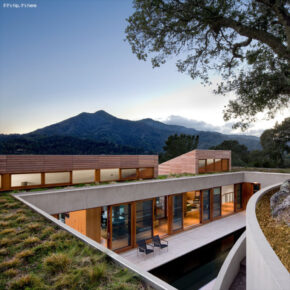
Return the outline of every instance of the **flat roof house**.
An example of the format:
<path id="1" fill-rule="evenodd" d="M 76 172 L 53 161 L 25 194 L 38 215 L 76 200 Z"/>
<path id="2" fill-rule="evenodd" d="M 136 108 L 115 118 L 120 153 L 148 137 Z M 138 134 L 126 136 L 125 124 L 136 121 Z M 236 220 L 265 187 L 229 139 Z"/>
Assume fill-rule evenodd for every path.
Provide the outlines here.
<path id="1" fill-rule="evenodd" d="M 0 191 L 4 191 L 18 189 L 27 189 L 48 187 L 63 186 L 78 184 L 130 180 L 145 179 L 157 177 L 158 173 L 158 155 L 0 155 Z"/>
<path id="2" fill-rule="evenodd" d="M 231 167 L 231 151 L 225 150 L 201 150 L 197 149 L 186 153 L 160 164 L 159 163 L 158 171 L 159 175 L 166 175 L 175 174 L 190 173 L 195 174 L 217 172 L 223 172 L 230 171 Z"/>

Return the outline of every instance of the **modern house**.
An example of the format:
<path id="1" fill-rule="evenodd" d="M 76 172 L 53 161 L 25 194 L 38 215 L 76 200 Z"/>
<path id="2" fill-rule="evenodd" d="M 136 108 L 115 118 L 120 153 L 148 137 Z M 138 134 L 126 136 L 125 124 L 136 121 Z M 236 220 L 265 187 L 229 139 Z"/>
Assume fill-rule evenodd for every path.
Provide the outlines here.
<path id="1" fill-rule="evenodd" d="M 225 150 L 201 150 L 197 149 L 186 153 L 179 156 L 163 163 L 159 164 L 158 171 L 159 175 L 165 175 L 176 174 L 189 173 L 196 174 L 218 172 L 226 172 L 231 170 L 231 151 Z"/>
<path id="2" fill-rule="evenodd" d="M 26 189 L 72 185 L 76 184 L 118 181 L 154 178 L 158 175 L 158 155 L 0 155 L 0 191 L 20 189 Z"/>
<path id="3" fill-rule="evenodd" d="M 143 276 L 146 281 L 157 289 L 171 289 L 169 284 L 161 286 L 160 281 L 155 279 L 148 271 L 189 253 L 237 230 L 243 230 L 246 224 L 244 211 L 249 198 L 261 189 L 281 183 L 290 178 L 290 174 L 255 172 L 222 172 L 214 174 L 205 174 L 175 178 L 146 180 L 138 182 L 93 185 L 88 187 L 70 187 L 62 189 L 49 189 L 45 191 L 17 193 L 15 197 L 76 236 L 109 255 L 116 261 Z M 147 257 L 137 256 L 134 248 L 139 240 L 150 240 L 154 234 L 169 239 L 169 251 Z M 130 169 L 151 168 L 148 163 L 140 165 L 135 163 L 124 169 Z M 47 172 L 42 168 L 41 176 Z M 73 176 L 73 170 L 81 170 L 70 167 Z M 158 174 L 154 166 L 154 176 Z M 10 177 L 13 181 L 13 174 L 21 173 L 12 173 Z M 96 167 L 90 167 L 97 172 Z M 86 166 L 83 170 L 89 170 Z"/>

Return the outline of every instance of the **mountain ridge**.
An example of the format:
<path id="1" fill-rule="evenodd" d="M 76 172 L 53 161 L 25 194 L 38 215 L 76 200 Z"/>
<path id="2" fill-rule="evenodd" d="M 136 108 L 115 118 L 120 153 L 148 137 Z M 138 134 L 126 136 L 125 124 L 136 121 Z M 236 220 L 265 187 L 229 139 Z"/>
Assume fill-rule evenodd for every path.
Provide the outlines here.
<path id="1" fill-rule="evenodd" d="M 101 110 L 94 113 L 83 112 L 75 116 L 69 118 L 57 123 L 44 127 L 22 135 L 18 135 L 28 140 L 32 140 L 41 138 L 57 136 L 62 137 L 71 137 L 83 140 L 88 140 L 92 142 L 115 144 L 118 146 L 126 146 L 132 148 L 142 149 L 146 152 L 153 152 L 157 153 L 161 152 L 165 142 L 169 135 L 176 134 L 181 134 L 200 135 L 200 140 L 198 148 L 202 149 L 206 149 L 219 144 L 225 140 L 233 139 L 247 146 L 250 150 L 261 149 L 258 137 L 247 135 L 228 135 L 211 131 L 199 131 L 192 128 L 188 128 L 178 125 L 170 125 L 148 118 L 136 121 L 121 119 L 109 114 L 105 110 Z M 6 138 L 2 136 L 10 136 L 8 135 L 1 135 L 0 141 Z"/>

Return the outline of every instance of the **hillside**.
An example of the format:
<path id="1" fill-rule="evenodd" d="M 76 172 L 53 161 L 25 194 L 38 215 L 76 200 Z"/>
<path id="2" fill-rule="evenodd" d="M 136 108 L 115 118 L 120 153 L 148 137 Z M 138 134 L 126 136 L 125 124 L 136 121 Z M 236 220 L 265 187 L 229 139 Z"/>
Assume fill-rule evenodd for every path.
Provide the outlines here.
<path id="1" fill-rule="evenodd" d="M 85 152 L 91 154 L 85 150 L 92 152 L 97 152 L 98 150 L 87 149 L 88 146 L 96 147 L 100 146 L 104 148 L 109 145 L 108 151 L 102 154 L 108 154 L 114 153 L 119 150 L 119 153 L 127 154 L 128 152 L 149 153 L 149 152 L 156 153 L 161 152 L 165 141 L 169 135 L 182 133 L 194 135 L 199 134 L 200 140 L 198 148 L 205 149 L 218 144 L 225 140 L 234 139 L 240 143 L 245 145 L 251 150 L 260 149 L 259 139 L 253 136 L 239 135 L 227 135 L 215 132 L 205 131 L 199 131 L 181 126 L 173 125 L 169 125 L 150 119 L 145 119 L 137 121 L 126 120 L 117 118 L 103 111 L 98 111 L 95 113 L 83 113 L 55 124 L 45 127 L 24 135 L 0 135 L 1 144 L 4 140 L 6 145 L 13 143 L 13 139 L 17 140 L 26 144 L 30 142 L 36 144 L 40 142 L 44 147 L 39 154 L 43 154 L 46 148 L 45 141 L 51 144 L 57 141 L 59 145 L 59 139 L 65 137 L 71 137 L 70 141 L 76 145 L 78 152 Z M 33 148 L 30 153 L 36 153 Z M 0 153 L 4 154 L 0 146 Z M 100 154 L 102 153 L 90 153 L 93 154 Z M 77 153 L 81 155 L 86 153 Z M 60 146 L 59 150 L 63 151 Z M 107 151 L 105 149 L 100 152 Z"/>

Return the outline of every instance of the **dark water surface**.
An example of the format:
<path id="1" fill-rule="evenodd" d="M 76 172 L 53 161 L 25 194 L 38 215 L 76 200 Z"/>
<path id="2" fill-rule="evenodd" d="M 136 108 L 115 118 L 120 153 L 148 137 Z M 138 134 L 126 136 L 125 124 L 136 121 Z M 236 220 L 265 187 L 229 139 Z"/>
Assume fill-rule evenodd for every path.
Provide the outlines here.
<path id="1" fill-rule="evenodd" d="M 246 230 L 243 228 L 215 241 L 191 252 L 150 271 L 154 275 L 180 290 L 193 290 L 201 288 L 212 280 L 215 279 L 224 261 L 230 250 L 241 235 Z"/>

